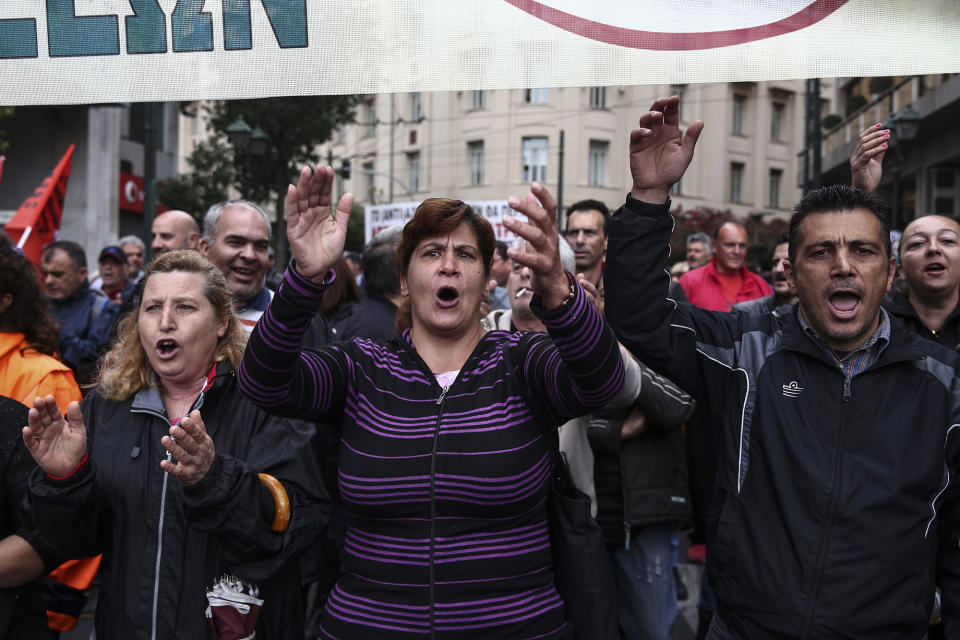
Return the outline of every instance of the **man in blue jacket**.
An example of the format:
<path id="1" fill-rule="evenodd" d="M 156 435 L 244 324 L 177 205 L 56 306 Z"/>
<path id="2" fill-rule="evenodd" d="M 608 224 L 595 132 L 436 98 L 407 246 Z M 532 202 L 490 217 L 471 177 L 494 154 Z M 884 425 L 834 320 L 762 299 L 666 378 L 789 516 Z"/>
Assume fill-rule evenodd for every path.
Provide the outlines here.
<path id="1" fill-rule="evenodd" d="M 41 258 L 46 294 L 49 300 L 51 312 L 60 326 L 59 354 L 61 359 L 73 370 L 78 384 L 82 385 L 93 381 L 96 376 L 96 362 L 111 340 L 119 309 L 103 292 L 91 288 L 87 279 L 87 265 L 84 250 L 79 244 L 69 241 L 57 241 L 44 248 Z"/>
<path id="2" fill-rule="evenodd" d="M 917 337 L 879 307 L 895 273 L 884 204 L 877 197 L 846 185 L 811 191 L 796 205 L 790 227 L 788 282 L 800 300 L 794 312 L 783 317 L 707 311 L 668 300 L 669 191 L 690 163 L 702 121 L 680 132 L 676 97 L 657 100 L 630 138 L 631 194 L 611 222 L 607 272 L 607 314 L 625 346 L 690 393 L 716 416 L 718 469 L 710 516 L 707 563 L 719 603 L 707 638 L 876 638 L 914 640 L 924 636 L 933 604 L 934 584 L 941 586 L 946 637 L 960 637 L 957 616 L 960 600 L 960 512 L 957 506 L 960 472 L 960 359 L 953 351 Z"/>

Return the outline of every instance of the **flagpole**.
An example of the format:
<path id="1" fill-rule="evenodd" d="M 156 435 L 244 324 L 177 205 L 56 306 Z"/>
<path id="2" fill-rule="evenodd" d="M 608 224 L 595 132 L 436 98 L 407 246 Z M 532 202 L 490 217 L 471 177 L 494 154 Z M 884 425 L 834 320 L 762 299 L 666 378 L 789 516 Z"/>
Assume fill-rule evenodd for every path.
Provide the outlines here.
<path id="1" fill-rule="evenodd" d="M 27 226 L 24 231 L 19 240 L 17 245 L 17 249 L 23 249 L 32 232 L 32 226 Z"/>

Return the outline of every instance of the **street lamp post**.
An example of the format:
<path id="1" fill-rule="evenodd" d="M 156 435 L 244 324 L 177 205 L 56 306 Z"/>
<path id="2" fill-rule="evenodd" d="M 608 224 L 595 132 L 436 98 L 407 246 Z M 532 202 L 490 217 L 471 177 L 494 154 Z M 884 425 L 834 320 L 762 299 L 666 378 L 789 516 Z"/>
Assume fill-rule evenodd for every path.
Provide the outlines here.
<path id="1" fill-rule="evenodd" d="M 923 116 L 917 112 L 908 104 L 900 111 L 890 116 L 883 124 L 884 128 L 890 129 L 893 135 L 891 139 L 891 145 L 894 151 L 892 166 L 893 181 L 892 188 L 890 229 L 897 229 L 899 224 L 901 201 L 900 179 L 903 160 L 903 152 L 901 147 L 915 139 Z"/>
<path id="2" fill-rule="evenodd" d="M 235 152 L 241 160 L 243 173 L 241 182 L 243 189 L 243 197 L 248 197 L 252 180 L 253 159 L 262 157 L 266 152 L 268 137 L 258 124 L 253 129 L 247 124 L 241 115 L 227 127 L 226 132 Z"/>
<path id="3" fill-rule="evenodd" d="M 762 222 L 763 218 L 766 214 L 766 212 L 760 211 L 750 212 L 749 216 L 753 222 L 753 242 L 755 245 L 759 244 L 759 236 L 760 226 Z"/>

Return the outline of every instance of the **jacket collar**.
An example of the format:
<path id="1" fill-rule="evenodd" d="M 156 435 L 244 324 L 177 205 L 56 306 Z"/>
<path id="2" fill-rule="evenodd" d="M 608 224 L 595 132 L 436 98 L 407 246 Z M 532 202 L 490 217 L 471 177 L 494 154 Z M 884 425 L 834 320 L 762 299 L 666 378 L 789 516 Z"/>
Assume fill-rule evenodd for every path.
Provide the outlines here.
<path id="1" fill-rule="evenodd" d="M 26 346 L 24 343 L 25 339 L 24 333 L 0 332 L 0 358 L 3 358 L 12 352 L 21 348 L 21 345 Z"/>
<path id="2" fill-rule="evenodd" d="M 91 290 L 89 280 L 85 280 L 69 297 L 61 301 L 55 300 L 48 300 L 54 308 L 58 308 L 70 306 L 80 300 L 84 300 L 88 295 Z"/>
<path id="3" fill-rule="evenodd" d="M 908 361 L 922 359 L 925 355 L 924 351 L 919 344 L 907 330 L 902 321 L 893 314 L 889 314 L 890 330 L 890 341 L 881 354 L 877 362 L 872 368 L 895 362 Z M 781 317 L 783 323 L 781 337 L 781 346 L 785 349 L 806 354 L 826 363 L 836 370 L 836 364 L 813 341 L 804 331 L 799 319 L 800 304 L 796 304 L 792 312 Z"/>
<path id="4" fill-rule="evenodd" d="M 908 296 L 902 293 L 898 289 L 894 288 L 886 294 L 883 300 L 883 305 L 890 313 L 900 317 L 909 317 L 915 320 L 922 325 L 923 323 L 910 301 Z M 958 304 L 947 317 L 948 322 L 960 315 L 960 304 Z"/>
<path id="5" fill-rule="evenodd" d="M 248 300 L 236 310 L 239 313 L 250 310 L 265 311 L 267 307 L 272 299 L 272 293 L 265 285 L 259 293 L 252 298 Z"/>
<path id="6" fill-rule="evenodd" d="M 136 393 L 131 404 L 131 411 L 152 413 L 167 418 L 159 386 L 159 381 L 155 373 L 151 373 L 151 384 Z M 233 374 L 233 369 L 230 361 L 219 361 L 214 364 L 203 388 L 190 411 L 203 407 L 205 397 L 209 392 L 218 393 L 229 381 Z"/>

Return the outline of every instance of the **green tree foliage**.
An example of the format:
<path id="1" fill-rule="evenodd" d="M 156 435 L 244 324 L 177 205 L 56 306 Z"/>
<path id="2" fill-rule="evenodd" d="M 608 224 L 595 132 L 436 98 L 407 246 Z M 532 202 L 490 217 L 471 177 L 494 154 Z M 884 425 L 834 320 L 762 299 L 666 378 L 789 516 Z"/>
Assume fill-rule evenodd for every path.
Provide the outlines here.
<path id="1" fill-rule="evenodd" d="M 202 213 L 209 204 L 224 199 L 229 187 L 234 188 L 245 198 L 265 205 L 272 202 L 282 214 L 287 185 L 295 181 L 303 165 L 308 164 L 312 166 L 325 159 L 318 157 L 317 146 L 329 140 L 340 124 L 352 121 L 360 96 L 307 96 L 215 102 L 207 106 L 212 136 L 211 140 L 197 148 L 190 157 L 191 173 L 168 181 L 157 197 L 162 203 L 172 207 L 174 197 L 188 203 L 191 192 L 195 199 L 187 211 Z M 227 128 L 240 116 L 252 127 L 260 127 L 269 139 L 264 156 L 249 159 L 233 150 L 226 135 Z M 274 238 L 280 254 L 283 250 L 280 220 L 274 230 Z"/>
<path id="2" fill-rule="evenodd" d="M 237 183 L 238 176 L 232 161 L 232 150 L 223 137 L 211 137 L 199 144 L 190 155 L 189 160 L 192 172 L 179 175 L 158 184 L 158 200 L 168 207 L 188 212 L 200 221 L 209 207 L 228 198 L 229 188 Z"/>
<path id="3" fill-rule="evenodd" d="M 362 252 L 364 246 L 365 228 L 364 216 L 365 212 L 363 206 L 355 204 L 351 212 L 345 243 L 345 250 Z"/>

